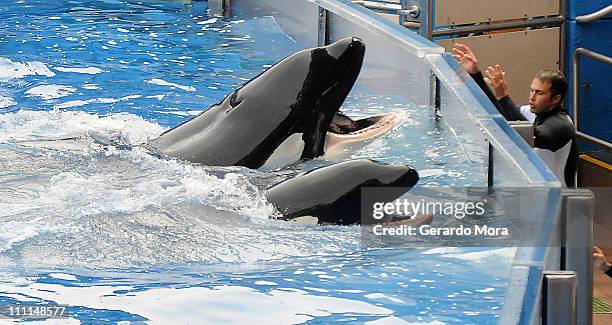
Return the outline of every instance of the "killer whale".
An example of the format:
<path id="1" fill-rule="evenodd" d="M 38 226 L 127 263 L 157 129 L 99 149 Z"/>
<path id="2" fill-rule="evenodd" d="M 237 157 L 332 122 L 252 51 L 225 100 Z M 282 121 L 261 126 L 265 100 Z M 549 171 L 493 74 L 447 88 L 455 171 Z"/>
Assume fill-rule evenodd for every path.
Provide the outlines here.
<path id="1" fill-rule="evenodd" d="M 281 220 L 290 220 L 302 217 L 314 217 L 319 224 L 329 224 L 346 225 L 363 223 L 368 224 L 374 223 L 376 220 L 362 219 L 361 206 L 361 189 L 368 187 L 386 187 L 383 198 L 379 198 L 387 202 L 391 202 L 405 193 L 417 183 L 419 178 L 417 171 L 410 166 L 398 165 L 389 165 L 365 159 L 360 159 L 343 162 L 313 170 L 299 176 L 281 182 L 268 189 L 265 194 L 268 201 L 275 206 L 282 215 Z"/>
<path id="2" fill-rule="evenodd" d="M 354 84 L 362 65 L 366 46 L 360 39 L 352 37 L 343 39 L 327 46 L 300 51 L 284 59 L 237 89 L 220 102 L 212 106 L 194 118 L 162 134 L 157 138 L 149 142 L 148 146 L 155 151 L 165 155 L 207 165 L 228 166 L 232 165 L 258 168 L 262 166 L 282 142 L 294 133 L 301 133 L 304 146 L 299 159 L 312 159 L 324 153 L 324 146 L 327 132 L 337 112 Z"/>

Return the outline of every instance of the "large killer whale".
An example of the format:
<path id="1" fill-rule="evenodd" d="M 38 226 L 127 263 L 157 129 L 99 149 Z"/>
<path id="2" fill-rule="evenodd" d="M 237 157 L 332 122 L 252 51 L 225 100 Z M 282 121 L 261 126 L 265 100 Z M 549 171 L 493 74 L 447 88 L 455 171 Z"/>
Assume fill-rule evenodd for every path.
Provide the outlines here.
<path id="1" fill-rule="evenodd" d="M 284 181 L 272 187 L 266 191 L 267 200 L 275 206 L 282 215 L 281 220 L 291 220 L 306 217 L 315 218 L 315 222 L 322 224 L 336 224 L 340 225 L 359 224 L 370 224 L 378 222 L 366 213 L 362 213 L 361 208 L 362 190 L 366 188 L 379 187 L 386 187 L 383 193 L 377 198 L 384 202 L 390 202 L 396 199 L 413 187 L 418 181 L 419 177 L 417 171 L 410 166 L 398 165 L 389 165 L 364 159 L 343 162 L 313 170 L 304 174 Z"/>
<path id="2" fill-rule="evenodd" d="M 324 153 L 327 133 L 339 109 L 358 77 L 363 61 L 366 46 L 360 39 L 352 37 L 343 39 L 327 46 L 300 51 L 284 59 L 237 89 L 220 102 L 212 106 L 194 118 L 162 134 L 148 143 L 151 148 L 165 155 L 207 165 L 228 166 L 233 165 L 259 169 L 279 146 L 292 134 L 302 134 L 303 148 L 300 155 L 301 160 L 316 158 Z"/>

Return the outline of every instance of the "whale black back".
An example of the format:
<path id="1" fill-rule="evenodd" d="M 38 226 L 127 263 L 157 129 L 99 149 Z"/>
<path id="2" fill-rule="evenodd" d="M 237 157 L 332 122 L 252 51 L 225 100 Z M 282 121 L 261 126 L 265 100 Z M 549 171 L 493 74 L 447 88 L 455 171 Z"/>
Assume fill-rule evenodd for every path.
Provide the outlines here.
<path id="1" fill-rule="evenodd" d="M 318 223 L 325 224 L 337 224 L 341 225 L 358 224 L 362 222 L 361 207 L 361 190 L 368 187 L 386 187 L 384 200 L 389 203 L 404 194 L 418 182 L 419 177 L 417 171 L 411 167 L 400 165 L 388 165 L 368 160 L 361 159 L 348 161 L 317 169 L 300 176 L 282 182 L 269 189 L 266 193 L 267 198 L 279 211 L 283 215 L 281 219 L 288 220 L 304 216 L 310 216 L 318 218 Z"/>

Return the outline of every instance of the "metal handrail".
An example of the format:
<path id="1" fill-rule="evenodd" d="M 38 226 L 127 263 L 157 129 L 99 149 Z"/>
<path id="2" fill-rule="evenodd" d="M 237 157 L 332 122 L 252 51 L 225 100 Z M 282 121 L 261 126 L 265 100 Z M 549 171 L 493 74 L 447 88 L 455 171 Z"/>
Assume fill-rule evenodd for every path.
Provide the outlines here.
<path id="1" fill-rule="evenodd" d="M 610 5 L 604 8 L 603 8 L 596 12 L 586 15 L 577 16 L 575 20 L 579 23 L 589 23 L 600 19 L 606 16 L 611 13 L 612 13 L 612 5 Z"/>
<path id="2" fill-rule="evenodd" d="M 526 20 L 509 22 L 493 23 L 474 25 L 440 28 L 433 31 L 433 36 L 448 36 L 456 34 L 476 33 L 508 29 L 524 28 L 548 26 L 558 26 L 562 25 L 564 21 L 564 17 L 560 16 L 553 17 L 537 18 Z"/>
<path id="3" fill-rule="evenodd" d="M 602 54 L 583 48 L 577 48 L 574 53 L 573 58 L 573 105 L 574 113 L 573 120 L 577 135 L 586 140 L 607 148 L 612 150 L 612 144 L 596 137 L 578 131 L 579 123 L 579 69 L 580 69 L 579 62 L 579 56 L 583 55 L 607 64 L 612 64 L 612 58 Z"/>
<path id="4" fill-rule="evenodd" d="M 430 40 L 434 39 L 433 38 L 434 23 L 434 14 L 433 16 L 434 8 L 434 4 L 433 0 L 419 0 L 420 7 L 423 13 L 420 17 L 420 23 L 419 34 L 424 37 Z"/>
<path id="5" fill-rule="evenodd" d="M 361 5 L 368 9 L 381 10 L 396 11 L 400 11 L 402 8 L 400 4 L 396 3 L 382 3 L 370 1 L 352 1 L 353 3 Z"/>
<path id="6" fill-rule="evenodd" d="M 357 0 L 353 0 L 352 2 L 363 6 L 366 8 L 374 10 L 379 10 L 392 12 L 399 15 L 411 16 L 413 18 L 418 18 L 420 11 L 418 7 L 413 5 L 409 8 L 403 8 L 402 4 L 396 3 L 384 3 L 378 2 Z"/>

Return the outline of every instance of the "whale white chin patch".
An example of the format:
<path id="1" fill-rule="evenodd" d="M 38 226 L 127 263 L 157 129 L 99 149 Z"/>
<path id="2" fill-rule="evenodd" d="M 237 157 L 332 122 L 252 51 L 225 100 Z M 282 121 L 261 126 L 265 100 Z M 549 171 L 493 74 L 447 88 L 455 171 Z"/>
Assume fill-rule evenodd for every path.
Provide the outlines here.
<path id="1" fill-rule="evenodd" d="M 260 169 L 265 170 L 272 170 L 277 169 L 281 167 L 289 165 L 295 162 L 300 158 L 304 148 L 305 144 L 302 139 L 303 133 L 295 133 L 288 137 L 285 141 L 281 143 Z"/>
<path id="2" fill-rule="evenodd" d="M 381 119 L 372 125 L 356 131 L 345 134 L 340 134 L 327 132 L 323 157 L 329 159 L 333 160 L 334 156 L 342 154 L 346 149 L 351 148 L 353 149 L 364 146 L 370 141 L 391 131 L 398 127 L 402 123 L 405 114 L 392 112 L 380 115 Z M 287 138 L 273 153 L 266 162 L 260 169 L 265 170 L 274 170 L 291 164 L 300 159 L 305 144 L 302 138 L 302 133 L 296 133 Z"/>

